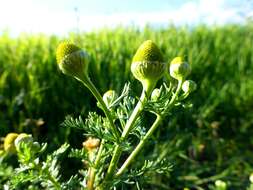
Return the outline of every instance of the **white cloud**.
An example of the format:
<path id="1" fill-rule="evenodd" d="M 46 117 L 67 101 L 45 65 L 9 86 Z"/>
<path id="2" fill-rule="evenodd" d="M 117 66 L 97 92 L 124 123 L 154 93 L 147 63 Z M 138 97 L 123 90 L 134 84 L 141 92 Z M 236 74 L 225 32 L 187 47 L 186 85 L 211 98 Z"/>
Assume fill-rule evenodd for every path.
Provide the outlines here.
<path id="1" fill-rule="evenodd" d="M 89 28 L 99 28 L 105 26 L 127 25 L 132 24 L 142 27 L 149 23 L 150 24 L 157 24 L 159 25 L 172 23 L 180 25 L 190 24 L 189 25 L 201 23 L 212 24 L 224 24 L 230 22 L 241 22 L 244 20 L 237 13 L 236 8 L 226 8 L 225 4 L 225 0 L 201 0 L 198 2 L 192 1 L 184 4 L 178 9 L 170 11 L 162 12 L 136 13 L 120 13 L 108 15 L 84 16 L 80 16 L 80 26 L 89 26 Z M 81 27 L 82 30 L 86 28 Z"/>
<path id="2" fill-rule="evenodd" d="M 126 26 L 129 25 L 133 25 L 142 27 L 147 24 L 156 25 L 165 25 L 170 23 L 174 23 L 180 25 L 194 25 L 199 23 L 214 24 L 223 24 L 229 22 L 242 22 L 244 19 L 239 16 L 237 7 L 228 7 L 226 0 L 200 0 L 198 1 L 188 1 L 176 9 L 168 11 L 158 12 L 160 11 L 152 12 L 133 12 L 109 14 L 105 15 L 104 14 L 90 15 L 79 13 L 79 23 L 78 25 L 80 30 L 89 30 L 107 26 L 108 27 L 120 25 Z M 38 32 L 62 34 L 66 33 L 71 30 L 74 30 L 77 26 L 76 16 L 73 10 L 62 11 L 62 9 L 57 9 L 57 6 L 52 7 L 42 6 L 35 0 L 8 0 L 1 2 L 0 13 L 0 30 L 7 27 L 16 33 L 23 31 L 30 32 Z"/>
<path id="3" fill-rule="evenodd" d="M 47 7 L 40 6 L 36 1 L 30 0 L 21 0 L 23 1 L 15 0 L 10 0 L 1 2 L 0 13 L 0 30 L 7 28 L 12 32 L 16 33 L 23 32 L 29 32 L 36 33 L 40 32 L 51 33 L 58 33 L 62 34 L 65 30 L 70 30 L 73 28 L 74 18 L 72 14 L 68 12 L 64 12 L 57 10 L 51 10 Z"/>

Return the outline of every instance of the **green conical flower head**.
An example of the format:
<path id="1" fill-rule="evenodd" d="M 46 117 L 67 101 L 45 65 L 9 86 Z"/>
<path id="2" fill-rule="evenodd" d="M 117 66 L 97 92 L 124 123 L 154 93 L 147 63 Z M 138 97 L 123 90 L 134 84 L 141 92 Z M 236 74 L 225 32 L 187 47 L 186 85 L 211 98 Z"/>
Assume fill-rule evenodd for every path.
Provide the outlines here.
<path id="1" fill-rule="evenodd" d="M 133 62 L 141 62 L 145 61 L 154 62 L 163 62 L 163 58 L 161 53 L 159 49 L 155 43 L 151 40 L 146 40 L 148 41 L 143 42 L 139 48 L 138 49 L 134 57 L 133 58 Z"/>
<path id="2" fill-rule="evenodd" d="M 57 62 L 61 71 L 65 74 L 72 76 L 80 80 L 88 76 L 88 54 L 80 48 L 77 46 L 68 42 L 63 42 L 59 44 L 59 45 L 56 52 L 56 56 Z"/>
<path id="3" fill-rule="evenodd" d="M 61 63 L 65 56 L 80 50 L 82 49 L 77 46 L 68 42 L 63 42 L 59 44 L 57 49 L 56 56 L 58 65 L 60 63 Z"/>
<path id="4" fill-rule="evenodd" d="M 131 66 L 131 70 L 135 78 L 141 82 L 143 86 L 146 91 L 151 91 L 154 87 L 157 81 L 163 76 L 165 69 L 165 63 L 163 62 L 163 58 L 161 53 L 159 49 L 155 43 L 150 40 L 147 40 L 139 47 L 133 59 Z"/>
<path id="5" fill-rule="evenodd" d="M 186 78 L 190 73 L 191 72 L 191 68 L 189 64 L 187 62 L 186 63 L 182 57 L 175 57 L 170 64 L 170 69 L 169 67 L 171 77 L 172 77 L 178 80 L 182 80 Z"/>

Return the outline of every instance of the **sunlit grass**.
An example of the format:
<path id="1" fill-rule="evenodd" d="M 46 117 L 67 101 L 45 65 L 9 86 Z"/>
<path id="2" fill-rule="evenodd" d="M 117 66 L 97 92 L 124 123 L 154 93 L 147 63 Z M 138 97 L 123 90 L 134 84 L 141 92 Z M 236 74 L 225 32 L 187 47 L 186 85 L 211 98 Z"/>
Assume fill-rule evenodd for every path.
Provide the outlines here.
<path id="1" fill-rule="evenodd" d="M 142 31 L 132 28 L 118 28 L 114 30 L 101 30 L 96 32 L 81 34 L 70 34 L 67 39 L 86 49 L 91 56 L 90 68 L 91 72 L 90 76 L 94 82 L 103 93 L 108 89 L 118 90 L 123 87 L 125 81 L 129 80 L 133 81 L 132 89 L 139 93 L 141 88 L 140 84 L 134 80 L 130 73 L 131 59 L 139 44 L 145 40 L 150 39 L 157 43 L 169 63 L 176 56 L 185 56 L 187 61 L 192 64 L 192 71 L 191 78 L 198 83 L 198 89 L 192 97 L 194 108 L 183 115 L 179 115 L 169 123 L 171 131 L 165 133 L 157 134 L 163 137 L 162 146 L 151 145 L 160 153 L 163 147 L 174 147 L 175 152 L 166 152 L 183 168 L 175 170 L 179 172 L 177 180 L 181 183 L 177 187 L 201 185 L 206 183 L 199 179 L 189 180 L 182 178 L 189 174 L 202 178 L 227 171 L 222 177 L 233 182 L 233 186 L 238 188 L 247 183 L 247 176 L 252 170 L 252 153 L 248 150 L 253 144 L 252 135 L 253 114 L 252 110 L 253 104 L 253 30 L 252 23 L 245 26 L 228 25 L 223 27 L 208 28 L 204 26 L 193 28 L 177 28 L 173 27 L 157 30 L 147 28 Z M 62 130 L 59 126 L 66 114 L 79 114 L 81 109 L 84 115 L 96 102 L 81 86 L 78 82 L 62 75 L 57 67 L 55 55 L 56 45 L 64 39 L 55 36 L 31 35 L 24 35 L 14 39 L 5 34 L 0 37 L 0 136 L 4 136 L 9 132 L 33 132 L 35 126 L 26 124 L 26 119 L 30 118 L 35 119 L 42 118 L 45 122 L 45 129 L 38 138 L 49 139 L 56 143 L 62 142 L 66 139 L 75 144 L 78 138 L 73 138 L 74 135 L 81 136 L 70 131 Z"/>

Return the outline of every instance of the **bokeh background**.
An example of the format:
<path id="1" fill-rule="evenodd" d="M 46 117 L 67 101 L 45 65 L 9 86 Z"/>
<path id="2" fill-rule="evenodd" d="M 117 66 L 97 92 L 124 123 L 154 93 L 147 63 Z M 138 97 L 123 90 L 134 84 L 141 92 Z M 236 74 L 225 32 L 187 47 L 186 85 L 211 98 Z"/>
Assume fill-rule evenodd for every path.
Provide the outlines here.
<path id="1" fill-rule="evenodd" d="M 137 48 L 144 40 L 151 39 L 160 47 L 165 59 L 168 63 L 176 56 L 185 56 L 188 62 L 192 64 L 192 74 L 188 77 L 198 83 L 198 89 L 189 98 L 194 107 L 186 109 L 176 109 L 171 117 L 155 134 L 147 150 L 142 153 L 145 157 L 140 156 L 137 160 L 142 162 L 144 158 L 165 157 L 169 159 L 173 165 L 173 171 L 166 175 L 154 175 L 146 185 L 147 189 L 215 189 L 214 184 L 216 180 L 222 180 L 227 183 L 228 189 L 238 190 L 247 189 L 250 183 L 249 176 L 253 171 L 253 97 L 253 1 L 239 0 L 220 0 L 172 1 L 158 0 L 154 1 L 134 0 L 119 1 L 113 0 L 74 1 L 66 0 L 45 1 L 35 0 L 0 0 L 0 136 L 3 137 L 10 132 L 22 132 L 31 133 L 39 142 L 50 142 L 49 150 L 53 150 L 66 141 L 74 147 L 81 147 L 81 143 L 86 138 L 78 131 L 64 128 L 60 125 L 67 115 L 87 117 L 88 111 L 96 111 L 96 102 L 89 92 L 78 81 L 62 74 L 57 67 L 55 56 L 55 51 L 58 43 L 64 40 L 68 40 L 87 50 L 91 56 L 89 73 L 91 78 L 102 94 L 110 88 L 120 92 L 125 83 L 131 81 L 133 94 L 138 95 L 142 85 L 132 77 L 130 70 L 131 60 Z M 6 174 L 0 173 L 0 178 L 4 179 Z"/>

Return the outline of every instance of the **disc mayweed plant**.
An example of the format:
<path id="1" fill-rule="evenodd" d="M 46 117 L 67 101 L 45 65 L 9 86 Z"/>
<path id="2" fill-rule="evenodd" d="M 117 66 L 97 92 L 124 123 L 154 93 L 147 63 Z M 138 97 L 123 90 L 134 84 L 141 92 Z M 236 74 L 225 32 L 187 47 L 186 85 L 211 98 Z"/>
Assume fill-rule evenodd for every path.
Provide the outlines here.
<path id="1" fill-rule="evenodd" d="M 191 70 L 191 66 L 180 57 L 174 58 L 169 67 L 167 66 L 159 49 L 155 43 L 150 40 L 146 40 L 139 48 L 133 58 L 131 66 L 131 71 L 136 79 L 142 83 L 143 88 L 142 93 L 135 107 L 133 99 L 129 94 L 130 89 L 128 83 L 119 97 L 113 89 L 108 91 L 102 97 L 89 77 L 87 72 L 88 62 L 81 57 L 87 53 L 81 53 L 80 48 L 70 43 L 65 42 L 59 45 L 57 52 L 58 62 L 60 68 L 64 68 L 63 72 L 76 78 L 82 82 L 91 92 L 97 100 L 99 105 L 103 110 L 106 117 L 100 116 L 94 113 L 90 113 L 85 123 L 81 118 L 75 120 L 71 118 L 66 118 L 63 126 L 70 127 L 82 128 L 87 135 L 101 140 L 100 146 L 95 148 L 95 154 L 86 147 L 88 154 L 92 154 L 89 164 L 88 171 L 83 184 L 87 189 L 110 189 L 129 180 L 133 179 L 144 172 L 151 169 L 155 171 L 164 170 L 168 172 L 171 168 L 170 164 L 163 161 L 158 162 L 154 161 L 146 161 L 150 164 L 144 163 L 143 172 L 131 168 L 131 165 L 154 132 L 162 123 L 166 118 L 176 103 L 177 105 L 196 89 L 196 84 L 191 80 L 185 81 Z M 140 117 L 142 111 L 148 111 L 154 113 L 156 116 L 154 123 L 149 126 L 138 125 L 137 121 Z M 165 72 L 169 72 L 171 76 L 177 80 L 177 88 L 170 83 L 169 87 L 165 82 L 159 89 L 154 89 L 158 80 L 162 78 Z M 138 130 L 147 131 L 138 136 L 139 142 L 136 146 L 132 148 L 130 134 L 136 134 Z M 127 158 L 122 163 L 118 161 L 123 158 Z M 133 107 L 133 110 L 127 110 L 127 107 Z M 69 57 L 76 57 L 70 61 Z M 183 94 L 180 93 L 183 85 Z M 86 144 L 92 139 L 88 139 Z M 146 130 L 142 130 L 143 126 Z M 131 154 L 126 154 L 131 151 Z"/>
<path id="2" fill-rule="evenodd" d="M 74 119 L 68 115 L 62 125 L 65 127 L 71 127 L 82 130 L 84 135 L 88 138 L 83 142 L 79 143 L 83 145 L 83 149 L 76 149 L 70 148 L 70 145 L 66 144 L 51 154 L 49 154 L 43 162 L 40 156 L 46 148 L 46 144 L 41 145 L 36 142 L 29 136 L 24 135 L 19 138 L 17 134 L 12 134 L 7 138 L 8 144 L 4 144 L 5 149 L 12 152 L 17 151 L 20 166 L 17 170 L 17 176 L 7 184 L 11 187 L 22 187 L 22 184 L 31 184 L 53 189 L 73 189 L 104 190 L 127 187 L 129 185 L 136 185 L 140 190 L 139 181 L 149 176 L 147 175 L 154 172 L 161 173 L 167 173 L 171 171 L 171 164 L 165 159 L 145 160 L 140 167 L 135 165 L 137 159 L 143 149 L 147 149 L 147 144 L 158 127 L 163 127 L 163 122 L 167 120 L 169 115 L 171 115 L 175 106 L 183 105 L 186 99 L 196 88 L 196 83 L 191 80 L 186 80 L 191 70 L 190 65 L 181 57 L 177 57 L 172 60 L 170 64 L 167 64 L 156 44 L 150 40 L 146 40 L 138 49 L 134 57 L 130 68 L 133 75 L 142 85 L 142 92 L 139 98 L 132 97 L 129 82 L 124 86 L 121 93 L 110 90 L 101 95 L 89 76 L 89 54 L 74 44 L 66 42 L 59 43 L 56 53 L 56 57 L 59 68 L 65 74 L 75 78 L 88 88 L 92 95 L 96 98 L 98 107 L 104 112 L 103 116 L 91 111 L 85 120 L 81 117 Z M 85 164 L 77 174 L 73 176 L 67 181 L 63 182 L 59 170 L 60 166 L 59 163 L 61 156 L 66 153 L 70 157 L 78 158 Z M 144 124 L 145 116 L 144 112 L 149 112 L 154 115 L 152 123 Z M 164 80 L 160 87 L 156 87 L 159 79 Z M 23 139 L 22 143 L 16 143 L 14 139 Z"/>

